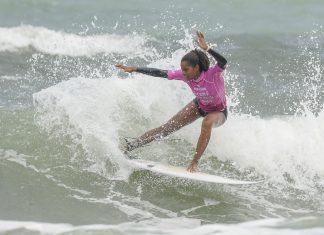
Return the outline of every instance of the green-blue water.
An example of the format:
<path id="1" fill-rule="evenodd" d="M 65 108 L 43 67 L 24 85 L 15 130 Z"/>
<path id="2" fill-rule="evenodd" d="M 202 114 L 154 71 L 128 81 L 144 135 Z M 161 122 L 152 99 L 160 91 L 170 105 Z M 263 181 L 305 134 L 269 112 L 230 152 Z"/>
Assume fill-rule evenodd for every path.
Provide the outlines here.
<path id="1" fill-rule="evenodd" d="M 9 234 L 234 234 L 323 234 L 324 144 L 323 79 L 324 29 L 324 3 L 320 1 L 185 1 L 64 1 L 0 0 L 0 234 Z M 247 180 L 264 179 L 264 183 L 252 186 L 233 186 L 199 183 L 172 178 L 133 168 L 127 163 L 118 147 L 122 136 L 135 137 L 152 128 L 161 125 L 191 100 L 193 96 L 187 87 L 180 83 L 138 74 L 127 75 L 115 69 L 114 64 L 119 63 L 136 66 L 148 66 L 166 69 L 178 67 L 181 57 L 195 45 L 195 30 L 205 31 L 207 41 L 229 61 L 225 76 L 230 115 L 225 125 L 214 130 L 212 138 L 200 164 L 199 170 L 231 178 Z M 138 157 L 183 166 L 187 165 L 192 157 L 200 131 L 201 119 L 164 140 L 153 143 L 132 153 Z"/>

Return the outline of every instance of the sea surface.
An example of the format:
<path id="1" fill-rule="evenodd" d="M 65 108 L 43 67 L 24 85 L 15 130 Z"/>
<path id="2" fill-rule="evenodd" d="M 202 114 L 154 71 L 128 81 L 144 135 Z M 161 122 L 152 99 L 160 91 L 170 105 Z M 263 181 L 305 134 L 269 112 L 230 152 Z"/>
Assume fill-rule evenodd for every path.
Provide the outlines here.
<path id="1" fill-rule="evenodd" d="M 184 1 L 130 0 L 119 1 L 111 0 L 0 0 L 0 234 L 177 234 L 239 234 L 286 234 L 324 234 L 324 87 L 323 83 L 324 57 L 324 2 L 320 0 L 248 0 L 188 0 Z M 240 180 L 263 180 L 260 184 L 245 186 L 221 185 L 189 181 L 160 175 L 133 167 L 125 158 L 119 147 L 124 137 L 135 138 L 150 129 L 161 125 L 194 98 L 186 84 L 136 73 L 126 74 L 113 67 L 117 63 L 133 66 L 146 66 L 164 69 L 179 68 L 182 55 L 196 47 L 195 34 L 197 30 L 203 31 L 211 46 L 227 58 L 229 64 L 224 74 L 228 101 L 229 117 L 225 125 L 214 130 L 209 144 L 199 166 L 200 171 Z M 192 158 L 200 131 L 201 119 L 166 138 L 132 152 L 135 157 L 186 167 Z"/>

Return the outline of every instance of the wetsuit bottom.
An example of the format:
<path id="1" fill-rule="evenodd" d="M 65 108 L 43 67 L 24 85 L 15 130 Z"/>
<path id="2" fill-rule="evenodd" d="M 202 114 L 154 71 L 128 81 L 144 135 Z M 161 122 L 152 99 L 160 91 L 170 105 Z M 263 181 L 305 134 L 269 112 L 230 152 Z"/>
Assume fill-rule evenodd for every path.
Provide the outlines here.
<path id="1" fill-rule="evenodd" d="M 198 109 L 199 114 L 203 117 L 207 116 L 208 114 L 208 112 L 206 112 L 203 110 L 201 108 L 198 103 L 198 101 L 196 97 L 193 101 L 196 105 L 196 106 Z M 223 113 L 226 119 L 227 119 L 228 113 L 227 107 L 224 108 L 224 109 L 219 112 L 222 112 Z"/>

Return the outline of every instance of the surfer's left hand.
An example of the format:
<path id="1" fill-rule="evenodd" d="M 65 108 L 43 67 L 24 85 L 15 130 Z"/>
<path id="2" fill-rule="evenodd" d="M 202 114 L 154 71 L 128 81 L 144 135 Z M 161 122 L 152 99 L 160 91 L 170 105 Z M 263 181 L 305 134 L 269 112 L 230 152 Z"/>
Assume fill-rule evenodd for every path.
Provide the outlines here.
<path id="1" fill-rule="evenodd" d="M 196 161 L 192 161 L 188 167 L 187 170 L 188 171 L 192 173 L 197 172 L 198 163 Z"/>
<path id="2" fill-rule="evenodd" d="M 197 38 L 196 40 L 198 45 L 201 49 L 206 50 L 208 49 L 208 46 L 205 40 L 204 35 L 202 32 L 198 31 L 195 33 L 197 34 Z"/>

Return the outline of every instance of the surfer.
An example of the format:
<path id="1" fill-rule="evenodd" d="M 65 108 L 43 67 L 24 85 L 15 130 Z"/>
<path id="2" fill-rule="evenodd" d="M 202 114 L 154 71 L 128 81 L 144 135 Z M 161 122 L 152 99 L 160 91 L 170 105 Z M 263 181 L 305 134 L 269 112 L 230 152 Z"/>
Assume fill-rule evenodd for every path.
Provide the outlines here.
<path id="1" fill-rule="evenodd" d="M 202 32 L 197 32 L 197 44 L 202 50 L 198 49 L 192 50 L 181 58 L 181 69 L 173 70 L 162 70 L 154 68 L 138 67 L 131 67 L 120 64 L 115 66 L 129 73 L 137 72 L 152 76 L 168 78 L 170 80 L 181 80 L 189 85 L 196 98 L 195 98 L 167 122 L 161 126 L 148 131 L 141 136 L 130 142 L 128 140 L 125 147 L 127 151 L 131 151 L 148 143 L 159 138 L 162 138 L 193 122 L 199 118 L 203 117 L 201 128 L 201 132 L 198 140 L 194 156 L 190 164 L 186 169 L 190 172 L 197 172 L 198 162 L 206 148 L 210 139 L 212 128 L 224 124 L 227 118 L 227 109 L 225 93 L 224 80 L 222 74 L 228 61 L 224 57 L 209 47 Z M 206 53 L 208 53 L 217 61 L 216 65 L 211 66 Z"/>

